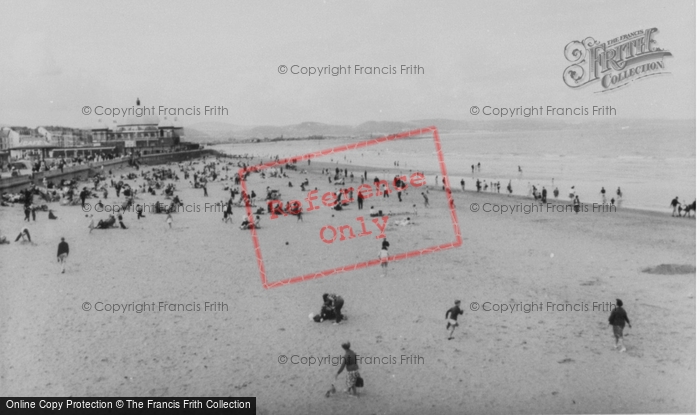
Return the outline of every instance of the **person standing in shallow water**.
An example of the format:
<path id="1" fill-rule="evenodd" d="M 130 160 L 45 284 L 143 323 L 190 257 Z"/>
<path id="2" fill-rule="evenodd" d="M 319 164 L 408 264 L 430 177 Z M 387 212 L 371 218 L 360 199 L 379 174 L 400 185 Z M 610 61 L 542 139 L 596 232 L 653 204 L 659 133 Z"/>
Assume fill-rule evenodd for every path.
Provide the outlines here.
<path id="1" fill-rule="evenodd" d="M 623 330 L 625 326 L 625 323 L 629 324 L 629 327 L 632 328 L 632 326 L 623 307 L 623 303 L 621 299 L 616 299 L 616 307 L 611 313 L 609 320 L 609 324 L 613 326 L 613 332 L 615 339 L 615 345 L 612 350 L 616 350 L 620 346 L 620 352 L 625 352 L 626 349 L 623 343 Z"/>

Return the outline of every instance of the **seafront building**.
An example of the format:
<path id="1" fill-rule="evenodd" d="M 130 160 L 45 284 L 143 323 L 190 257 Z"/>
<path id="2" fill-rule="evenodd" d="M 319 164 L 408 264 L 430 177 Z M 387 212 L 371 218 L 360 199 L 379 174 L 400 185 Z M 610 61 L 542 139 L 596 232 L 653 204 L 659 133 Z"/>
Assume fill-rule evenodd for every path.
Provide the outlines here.
<path id="1" fill-rule="evenodd" d="M 100 119 L 89 129 L 82 129 L 54 126 L 42 126 L 34 129 L 26 127 L 0 127 L 0 161 L 4 164 L 11 160 L 55 158 L 84 156 L 97 154 L 130 155 L 142 155 L 164 153 L 200 148 L 198 144 L 184 143 L 184 128 L 177 121 L 149 115 L 141 117 L 131 116 L 112 120 L 110 124 Z M 138 99 L 137 107 L 141 105 Z"/>

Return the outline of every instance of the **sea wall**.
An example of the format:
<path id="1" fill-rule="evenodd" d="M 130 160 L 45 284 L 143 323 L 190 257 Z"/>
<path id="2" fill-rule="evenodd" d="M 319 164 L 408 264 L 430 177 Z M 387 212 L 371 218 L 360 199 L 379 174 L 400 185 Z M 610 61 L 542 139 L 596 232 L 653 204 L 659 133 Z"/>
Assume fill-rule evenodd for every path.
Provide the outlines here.
<path id="1" fill-rule="evenodd" d="M 0 179 L 0 193 L 15 193 L 28 187 L 32 184 L 40 185 L 45 177 L 47 181 L 59 182 L 64 179 L 70 180 L 77 179 L 86 179 L 101 171 L 115 170 L 128 167 L 129 159 L 108 160 L 100 162 L 95 162 L 66 168 L 62 171 L 58 170 L 39 172 L 29 175 Z M 144 165 L 154 165 L 172 162 L 179 162 L 194 159 L 206 155 L 215 155 L 218 153 L 213 150 L 205 149 L 203 150 L 197 150 L 169 153 L 153 154 L 140 157 L 139 162 Z"/>

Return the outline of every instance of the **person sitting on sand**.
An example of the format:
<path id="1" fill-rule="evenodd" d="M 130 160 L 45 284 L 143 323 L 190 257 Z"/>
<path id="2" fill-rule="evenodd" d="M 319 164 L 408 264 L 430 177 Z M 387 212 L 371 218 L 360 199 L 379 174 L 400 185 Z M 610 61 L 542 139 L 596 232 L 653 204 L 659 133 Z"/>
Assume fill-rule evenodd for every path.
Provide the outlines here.
<path id="1" fill-rule="evenodd" d="M 370 209 L 370 217 L 375 217 L 380 216 L 379 213 L 375 210 L 374 206 L 371 206 Z"/>
<path id="2" fill-rule="evenodd" d="M 49 213 L 48 218 L 51 220 L 56 220 L 57 218 L 54 213 L 53 210 L 49 210 Z"/>
<path id="3" fill-rule="evenodd" d="M 411 221 L 410 217 L 405 218 L 407 219 L 401 220 L 396 220 L 395 223 L 396 226 L 406 226 L 412 224 Z"/>
<path id="4" fill-rule="evenodd" d="M 257 214 L 256 216 L 253 224 L 250 223 L 247 217 L 247 215 L 244 215 L 244 219 L 240 226 L 240 229 L 250 229 L 254 228 L 259 229 L 260 227 L 260 218 Z"/>
<path id="5" fill-rule="evenodd" d="M 108 219 L 106 220 L 99 220 L 97 226 L 98 229 L 107 229 L 111 228 L 115 225 L 116 221 L 116 219 L 114 215 L 110 214 Z"/>
<path id="6" fill-rule="evenodd" d="M 328 320 L 335 319 L 336 317 L 335 311 L 333 305 L 333 301 L 330 294 L 325 293 L 322 297 L 323 299 L 323 303 L 321 311 L 317 319 L 315 316 L 314 321 L 318 322 L 322 322 Z"/>

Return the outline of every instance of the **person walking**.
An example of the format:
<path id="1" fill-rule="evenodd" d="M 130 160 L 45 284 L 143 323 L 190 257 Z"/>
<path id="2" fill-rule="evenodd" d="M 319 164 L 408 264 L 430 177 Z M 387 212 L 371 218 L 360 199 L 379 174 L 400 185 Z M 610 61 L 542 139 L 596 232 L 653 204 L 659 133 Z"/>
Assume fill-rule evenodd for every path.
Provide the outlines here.
<path id="1" fill-rule="evenodd" d="M 382 272 L 381 277 L 386 277 L 388 273 L 388 241 L 387 243 L 385 239 L 386 245 L 383 243 L 379 254 L 379 258 L 381 263 Z"/>
<path id="2" fill-rule="evenodd" d="M 65 273 L 65 266 L 67 258 L 69 254 L 69 246 L 67 242 L 65 242 L 65 238 L 61 237 L 61 241 L 58 245 L 57 257 L 57 261 L 61 264 L 62 269 L 61 273 Z"/>
<path id="3" fill-rule="evenodd" d="M 86 187 L 83 187 L 83 188 L 79 195 L 81 202 L 81 207 L 84 208 L 85 208 L 85 201 L 88 195 L 88 192 Z"/>
<path id="4" fill-rule="evenodd" d="M 581 207 L 580 202 L 578 195 L 576 195 L 573 200 L 573 208 L 575 213 L 577 213 L 579 212 Z"/>
<path id="5" fill-rule="evenodd" d="M 612 350 L 616 350 L 619 347 L 621 347 L 619 351 L 624 353 L 626 350 L 623 341 L 623 330 L 625 326 L 625 323 L 629 324 L 629 328 L 633 328 L 629 320 L 626 312 L 623 307 L 623 303 L 621 299 L 616 299 L 616 307 L 611 313 L 609 320 L 609 324 L 613 326 L 613 332 L 615 339 L 615 345 Z"/>
<path id="6" fill-rule="evenodd" d="M 458 316 L 463 314 L 463 312 L 460 308 L 461 300 L 455 300 L 455 306 L 449 309 L 446 313 L 445 318 L 448 319 L 447 326 L 448 331 L 451 327 L 450 335 L 449 333 L 448 341 L 454 339 L 453 334 L 458 324 L 457 320 Z"/>
<path id="7" fill-rule="evenodd" d="M 677 208 L 680 204 L 678 196 L 676 196 L 672 201 L 670 205 L 671 207 L 672 205 L 672 217 L 675 217 L 677 209 Z M 679 215 L 680 217 L 680 214 Z"/>
<path id="8" fill-rule="evenodd" d="M 89 217 L 90 220 L 88 225 L 89 231 L 90 234 L 95 228 L 95 224 L 94 219 L 92 214 L 90 214 Z M 86 213 L 86 217 L 88 216 Z"/>
<path id="9" fill-rule="evenodd" d="M 360 378 L 359 367 L 357 363 L 357 357 L 354 351 L 350 347 L 350 342 L 346 341 L 341 345 L 345 352 L 345 354 L 342 360 L 342 364 L 335 376 L 336 381 L 341 372 L 346 369 L 346 392 L 352 396 L 357 397 L 357 380 Z"/>

